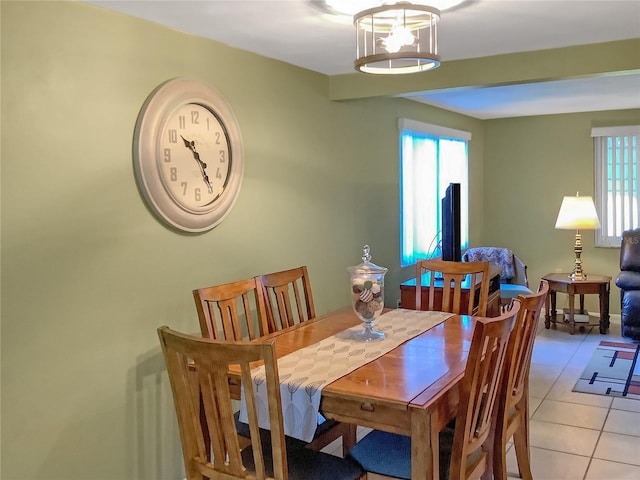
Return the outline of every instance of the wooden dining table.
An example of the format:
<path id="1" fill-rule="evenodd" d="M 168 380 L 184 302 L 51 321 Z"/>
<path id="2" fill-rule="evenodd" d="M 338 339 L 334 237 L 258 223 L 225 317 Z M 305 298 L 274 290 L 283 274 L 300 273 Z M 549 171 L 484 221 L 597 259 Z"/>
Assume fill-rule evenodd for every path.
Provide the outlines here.
<path id="1" fill-rule="evenodd" d="M 410 436 L 412 440 L 412 480 L 437 479 L 439 474 L 438 453 L 438 433 L 456 414 L 458 402 L 458 389 L 461 383 L 472 336 L 475 317 L 463 315 L 454 315 L 445 321 L 414 337 L 385 354 L 324 386 L 321 393 L 320 411 L 324 417 L 342 422 L 378 429 Z M 361 323 L 350 306 L 263 337 L 257 341 L 274 340 L 278 358 L 327 338 Z"/>

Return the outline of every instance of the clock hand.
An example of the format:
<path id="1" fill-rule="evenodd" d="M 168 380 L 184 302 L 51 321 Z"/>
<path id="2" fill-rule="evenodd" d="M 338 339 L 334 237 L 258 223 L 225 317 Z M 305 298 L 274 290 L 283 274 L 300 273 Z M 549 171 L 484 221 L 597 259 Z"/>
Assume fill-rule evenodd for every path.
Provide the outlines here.
<path id="1" fill-rule="evenodd" d="M 181 135 L 181 137 L 184 143 L 185 147 L 191 150 L 195 160 L 200 168 L 201 173 L 204 181 L 207 186 L 209 194 L 213 192 L 213 190 L 208 176 L 206 173 L 207 164 L 202 161 L 195 147 L 195 141 L 190 141 L 186 139 Z"/>

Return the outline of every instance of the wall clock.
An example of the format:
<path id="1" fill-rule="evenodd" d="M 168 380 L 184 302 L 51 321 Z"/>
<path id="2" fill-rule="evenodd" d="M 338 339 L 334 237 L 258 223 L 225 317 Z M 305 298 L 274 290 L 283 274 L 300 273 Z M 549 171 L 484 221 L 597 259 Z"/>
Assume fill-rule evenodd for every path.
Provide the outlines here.
<path id="1" fill-rule="evenodd" d="M 133 154 L 135 175 L 138 186 L 147 204 L 155 215 L 172 227 L 187 232 L 204 232 L 218 225 L 229 212 L 238 196 L 244 172 L 243 149 L 240 130 L 232 110 L 224 98 L 211 86 L 198 80 L 186 78 L 176 78 L 159 85 L 147 98 L 138 116 L 134 136 Z"/>

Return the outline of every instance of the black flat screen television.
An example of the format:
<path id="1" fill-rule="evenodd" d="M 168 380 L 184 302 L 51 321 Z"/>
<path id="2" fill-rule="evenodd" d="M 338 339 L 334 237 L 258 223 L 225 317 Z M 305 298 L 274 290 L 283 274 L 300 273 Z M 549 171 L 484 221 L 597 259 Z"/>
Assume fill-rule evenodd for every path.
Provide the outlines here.
<path id="1" fill-rule="evenodd" d="M 442 199 L 441 224 L 442 236 L 442 259 L 444 260 L 461 262 L 461 216 L 460 183 L 450 183 L 446 190 L 445 195 Z"/>

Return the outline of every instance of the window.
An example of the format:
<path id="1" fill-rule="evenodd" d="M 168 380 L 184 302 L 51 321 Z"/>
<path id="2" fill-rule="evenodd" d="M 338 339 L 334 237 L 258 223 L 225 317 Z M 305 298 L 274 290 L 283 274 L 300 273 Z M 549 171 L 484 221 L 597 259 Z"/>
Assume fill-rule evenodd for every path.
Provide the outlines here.
<path id="1" fill-rule="evenodd" d="M 400 137 L 400 221 L 401 267 L 413 264 L 419 259 L 428 258 L 440 255 L 441 227 L 441 200 L 449 183 L 454 182 L 461 184 L 461 244 L 463 249 L 468 246 L 468 153 L 467 142 L 472 138 L 470 133 L 446 128 L 405 119 L 399 119 Z"/>
<path id="2" fill-rule="evenodd" d="M 595 202 L 601 225 L 600 229 L 596 230 L 595 245 L 603 247 L 620 247 L 623 231 L 639 227 L 639 193 L 637 152 L 640 135 L 640 126 L 625 126 L 623 127 L 607 127 L 593 128 L 591 135 L 594 139 L 595 179 Z"/>

